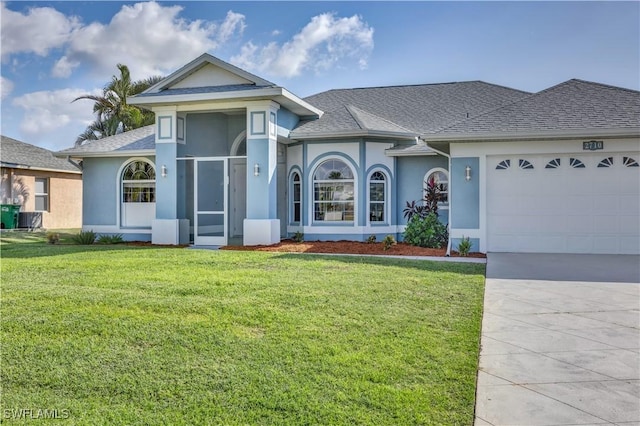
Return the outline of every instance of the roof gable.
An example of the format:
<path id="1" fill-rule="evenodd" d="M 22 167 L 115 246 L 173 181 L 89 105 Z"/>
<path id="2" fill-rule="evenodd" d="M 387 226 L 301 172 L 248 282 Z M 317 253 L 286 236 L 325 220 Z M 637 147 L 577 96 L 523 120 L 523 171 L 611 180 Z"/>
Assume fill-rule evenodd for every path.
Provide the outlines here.
<path id="1" fill-rule="evenodd" d="M 268 81 L 210 55 L 206 53 L 184 66 L 142 93 L 142 94 L 157 93 L 167 89 L 180 89 L 200 87 L 214 87 L 219 86 L 242 85 L 275 86 L 274 84 Z"/>

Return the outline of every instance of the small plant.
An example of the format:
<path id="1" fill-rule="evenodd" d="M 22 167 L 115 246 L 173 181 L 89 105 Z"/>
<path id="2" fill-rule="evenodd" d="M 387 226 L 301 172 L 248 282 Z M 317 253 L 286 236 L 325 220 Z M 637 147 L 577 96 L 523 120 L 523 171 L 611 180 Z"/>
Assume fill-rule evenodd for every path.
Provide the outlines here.
<path id="1" fill-rule="evenodd" d="M 58 233 L 54 232 L 47 232 L 46 237 L 47 240 L 49 244 L 55 244 L 59 243 L 60 237 Z"/>
<path id="2" fill-rule="evenodd" d="M 426 217 L 422 218 L 418 216 L 413 216 L 406 228 L 404 235 L 404 241 L 411 245 L 428 248 L 440 248 L 446 245 L 448 240 L 448 231 L 446 226 L 439 221 L 436 213 L 429 213 Z"/>
<path id="3" fill-rule="evenodd" d="M 395 240 L 394 236 L 389 234 L 384 238 L 382 242 L 383 246 L 383 250 L 385 251 L 389 250 L 392 246 L 397 244 L 396 240 Z"/>
<path id="4" fill-rule="evenodd" d="M 375 235 L 373 234 L 369 236 L 366 241 L 368 244 L 372 244 L 376 242 L 377 239 Z"/>
<path id="5" fill-rule="evenodd" d="M 117 244 L 122 243 L 124 242 L 123 235 L 121 234 L 114 234 L 106 235 L 108 234 L 103 234 L 98 237 L 97 242 L 101 244 Z"/>
<path id="6" fill-rule="evenodd" d="M 72 239 L 74 243 L 82 245 L 90 245 L 94 243 L 96 239 L 96 233 L 92 231 L 81 231 L 80 233 L 73 236 Z"/>
<path id="7" fill-rule="evenodd" d="M 457 247 L 457 250 L 460 256 L 464 257 L 468 256 L 473 244 L 472 243 L 469 237 L 465 237 L 463 236 Z"/>
<path id="8" fill-rule="evenodd" d="M 297 243 L 302 243 L 304 240 L 304 233 L 300 232 L 302 231 L 298 231 L 293 235 L 292 240 Z"/>

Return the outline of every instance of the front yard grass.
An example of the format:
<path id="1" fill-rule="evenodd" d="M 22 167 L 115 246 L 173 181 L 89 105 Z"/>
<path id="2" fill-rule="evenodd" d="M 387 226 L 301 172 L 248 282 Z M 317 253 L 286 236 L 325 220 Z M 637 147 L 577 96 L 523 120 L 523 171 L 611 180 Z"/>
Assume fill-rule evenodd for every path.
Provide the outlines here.
<path id="1" fill-rule="evenodd" d="M 441 263 L 405 260 L 140 247 L 49 245 L 36 239 L 5 240 L 1 247 L 2 298 L 1 303 L 1 407 L 5 422 L 7 410 L 69 410 L 64 424 L 292 424 L 413 424 L 472 425 L 485 265 Z"/>

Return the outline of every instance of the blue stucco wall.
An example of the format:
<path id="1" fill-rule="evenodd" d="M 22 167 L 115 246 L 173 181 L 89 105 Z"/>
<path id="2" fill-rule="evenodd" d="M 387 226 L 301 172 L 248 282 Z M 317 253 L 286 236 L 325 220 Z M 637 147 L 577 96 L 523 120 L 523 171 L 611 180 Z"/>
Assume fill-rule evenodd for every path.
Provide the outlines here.
<path id="1" fill-rule="evenodd" d="M 131 160 L 128 158 L 118 157 L 116 158 L 85 158 L 83 161 L 83 225 L 117 225 L 117 209 L 119 201 L 117 193 L 120 179 L 118 172 L 122 166 Z M 155 164 L 155 157 L 146 157 L 153 163 Z M 157 176 L 161 173 L 157 170 Z"/>
<path id="2" fill-rule="evenodd" d="M 186 116 L 186 143 L 184 150 L 184 155 L 203 156 L 225 156 L 229 154 L 229 149 L 233 139 L 229 140 L 228 124 L 229 118 L 227 115 L 220 113 L 193 113 Z"/>
<path id="3" fill-rule="evenodd" d="M 177 202 L 178 174 L 179 172 L 176 159 L 177 155 L 177 144 L 173 143 L 158 143 L 156 146 L 156 157 L 157 161 L 156 170 L 156 219 L 177 219 Z M 160 173 L 162 165 L 166 165 L 167 169 L 167 176 L 162 178 Z"/>
<path id="4" fill-rule="evenodd" d="M 479 229 L 479 178 L 478 174 L 479 166 L 479 159 L 476 157 L 465 157 L 463 158 L 452 158 L 452 169 L 450 174 L 451 200 L 452 209 L 451 214 L 451 228 L 472 229 Z M 465 170 L 466 166 L 470 166 L 472 170 L 470 182 L 465 180 Z"/>
<path id="5" fill-rule="evenodd" d="M 281 108 L 277 113 L 277 132 L 279 136 L 288 137 L 291 130 L 297 125 L 299 121 L 299 117 L 295 114 L 285 108 Z"/>
<path id="6" fill-rule="evenodd" d="M 438 168 L 448 169 L 448 158 L 441 156 L 420 156 L 416 157 L 397 157 L 396 202 L 396 216 L 399 224 L 404 226 L 407 222 L 403 215 L 403 210 L 407 201 L 421 200 L 423 197 L 423 184 L 426 172 L 434 168 Z M 449 220 L 447 216 L 441 214 L 439 219 L 445 223 Z"/>

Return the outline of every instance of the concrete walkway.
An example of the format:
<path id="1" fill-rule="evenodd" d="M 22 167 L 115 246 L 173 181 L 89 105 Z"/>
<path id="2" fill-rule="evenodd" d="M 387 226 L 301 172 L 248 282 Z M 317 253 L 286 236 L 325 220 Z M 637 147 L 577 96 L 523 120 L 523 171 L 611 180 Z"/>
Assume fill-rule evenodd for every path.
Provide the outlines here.
<path id="1" fill-rule="evenodd" d="M 476 403 L 476 425 L 640 425 L 640 256 L 512 254 L 488 254 L 481 350 Z"/>

